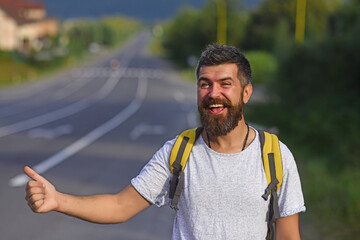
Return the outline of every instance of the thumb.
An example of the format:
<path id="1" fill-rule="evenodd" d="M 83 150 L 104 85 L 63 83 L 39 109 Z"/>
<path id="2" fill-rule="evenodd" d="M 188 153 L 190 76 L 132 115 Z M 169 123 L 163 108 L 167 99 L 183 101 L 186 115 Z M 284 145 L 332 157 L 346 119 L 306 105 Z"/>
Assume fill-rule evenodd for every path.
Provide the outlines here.
<path id="1" fill-rule="evenodd" d="M 48 181 L 32 169 L 30 167 L 26 166 L 24 169 L 25 174 L 34 180 L 41 183 L 45 183 Z"/>

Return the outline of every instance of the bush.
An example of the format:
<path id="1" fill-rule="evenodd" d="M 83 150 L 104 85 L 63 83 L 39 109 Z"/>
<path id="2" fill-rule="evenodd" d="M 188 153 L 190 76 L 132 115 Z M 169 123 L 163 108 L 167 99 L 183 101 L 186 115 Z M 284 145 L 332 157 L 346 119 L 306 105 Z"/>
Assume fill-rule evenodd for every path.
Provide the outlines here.
<path id="1" fill-rule="evenodd" d="M 359 167 L 358 157 L 360 153 L 360 141 L 358 137 L 360 117 L 360 102 L 358 97 L 360 86 L 360 73 L 358 69 L 360 59 L 357 53 L 360 49 L 360 42 L 348 41 L 344 39 L 332 39 L 327 42 L 309 44 L 302 47 L 294 47 L 287 58 L 280 60 L 278 80 L 275 90 L 280 98 L 281 103 L 280 107 L 293 117 L 288 126 L 296 134 L 299 143 L 307 142 L 312 151 L 321 154 L 331 152 L 327 159 L 329 165 L 336 170 L 344 166 Z"/>
<path id="2" fill-rule="evenodd" d="M 251 65 L 254 85 L 255 84 L 270 84 L 270 82 L 273 78 L 277 70 L 277 61 L 275 57 L 268 53 L 264 51 L 248 51 L 250 52 L 245 52 L 245 56 L 249 61 Z"/>

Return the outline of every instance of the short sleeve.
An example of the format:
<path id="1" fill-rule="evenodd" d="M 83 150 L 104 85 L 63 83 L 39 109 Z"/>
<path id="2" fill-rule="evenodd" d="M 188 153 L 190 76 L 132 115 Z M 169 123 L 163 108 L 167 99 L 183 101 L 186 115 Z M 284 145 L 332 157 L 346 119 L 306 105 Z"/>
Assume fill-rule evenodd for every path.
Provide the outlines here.
<path id="1" fill-rule="evenodd" d="M 278 194 L 279 199 L 279 203 L 280 217 L 284 217 L 292 215 L 301 212 L 305 212 L 306 208 L 304 202 L 300 178 L 294 157 L 288 148 L 284 144 L 280 142 L 281 153 L 283 165 L 283 181 Z"/>
<path id="2" fill-rule="evenodd" d="M 144 167 L 139 174 L 139 175 L 132 179 L 131 182 L 132 186 L 146 199 L 153 204 L 159 207 L 170 204 L 169 203 L 168 193 L 170 184 L 171 173 L 168 161 L 172 147 L 175 141 L 175 139 L 168 141 L 156 152 L 152 158 Z"/>

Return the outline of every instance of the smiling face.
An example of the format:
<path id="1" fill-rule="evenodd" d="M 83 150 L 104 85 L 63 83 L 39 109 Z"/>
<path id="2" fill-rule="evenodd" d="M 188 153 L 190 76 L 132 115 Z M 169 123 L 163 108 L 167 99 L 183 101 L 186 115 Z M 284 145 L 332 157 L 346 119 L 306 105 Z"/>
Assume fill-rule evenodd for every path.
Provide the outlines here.
<path id="1" fill-rule="evenodd" d="M 198 80 L 198 109 L 200 114 L 200 118 L 203 126 L 208 133 L 213 136 L 224 136 L 236 127 L 243 116 L 243 106 L 249 99 L 247 91 L 243 91 L 238 74 L 238 69 L 235 63 L 228 63 L 212 66 L 203 66 L 199 69 Z M 244 97 L 244 93 L 246 93 L 245 99 Z"/>

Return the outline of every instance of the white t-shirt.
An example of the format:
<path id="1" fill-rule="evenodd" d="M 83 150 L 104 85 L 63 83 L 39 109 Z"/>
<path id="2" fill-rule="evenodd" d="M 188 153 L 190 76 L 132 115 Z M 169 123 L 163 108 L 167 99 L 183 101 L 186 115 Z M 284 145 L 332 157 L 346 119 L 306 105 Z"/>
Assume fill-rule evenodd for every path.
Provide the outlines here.
<path id="1" fill-rule="evenodd" d="M 181 194 L 174 222 L 172 240 L 225 239 L 229 240 L 250 239 L 265 239 L 267 231 L 267 216 L 269 201 L 265 201 L 262 197 L 267 186 L 267 182 L 262 162 L 258 132 L 256 130 L 256 136 L 252 143 L 242 152 L 231 154 L 224 154 L 216 152 L 207 146 L 201 136 L 195 143 L 192 150 L 186 167 L 184 171 L 184 188 Z M 172 176 L 169 165 L 169 156 L 176 138 L 165 143 L 163 147 L 159 150 L 142 170 L 138 176 L 132 179 L 131 183 L 138 192 L 149 201 L 159 207 L 170 204 L 171 200 L 168 196 L 169 190 L 169 182 Z M 283 165 L 283 184 L 278 192 L 279 200 L 280 217 L 285 217 L 305 210 L 304 202 L 300 180 L 295 161 L 290 151 L 281 141 L 280 146 Z"/>

